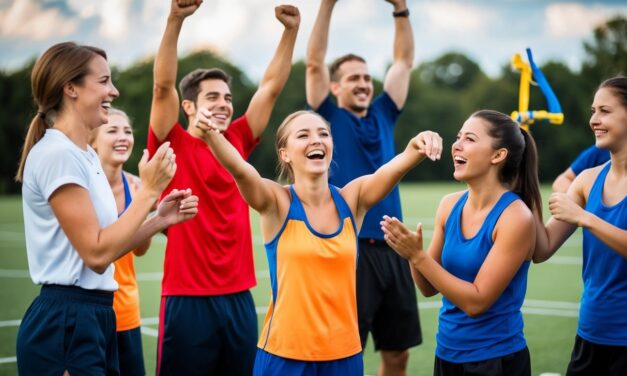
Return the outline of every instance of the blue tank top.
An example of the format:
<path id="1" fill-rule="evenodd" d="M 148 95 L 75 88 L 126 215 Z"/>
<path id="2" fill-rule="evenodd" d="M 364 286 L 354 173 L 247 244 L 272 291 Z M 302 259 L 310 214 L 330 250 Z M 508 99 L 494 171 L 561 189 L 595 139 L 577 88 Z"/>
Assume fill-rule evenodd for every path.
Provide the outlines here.
<path id="1" fill-rule="evenodd" d="M 132 199 L 130 191 L 130 186 L 128 182 L 124 172 L 122 170 L 122 179 L 125 198 L 125 200 L 124 209 L 119 213 L 118 217 L 122 215 L 129 206 L 132 200 Z"/>
<path id="2" fill-rule="evenodd" d="M 604 345 L 627 346 L 627 259 L 623 257 L 604 243 L 584 227 L 583 232 L 583 293 L 581 301 L 578 331 L 578 335 L 589 342 Z M 603 187 L 607 174 L 612 163 L 608 163 L 601 171 L 597 177 L 589 194 L 585 210 L 622 229 L 627 231 L 627 197 L 612 207 L 605 206 L 602 201 Z"/>
<path id="3" fill-rule="evenodd" d="M 523 320 L 521 310 L 526 290 L 529 261 L 525 261 L 502 294 L 488 310 L 473 319 L 443 296 L 439 317 L 439 328 L 436 337 L 436 355 L 447 361 L 457 363 L 474 362 L 504 356 L 525 349 L 526 343 L 523 333 Z M 471 238 L 465 238 L 461 231 L 461 217 L 463 208 L 468 198 L 468 192 L 465 192 L 454 206 L 445 224 L 445 237 L 442 253 L 442 264 L 445 269 L 457 277 L 469 282 L 474 281 L 484 261 L 493 245 L 492 236 L 496 224 L 503 211 L 515 200 L 520 200 L 519 196 L 512 192 L 505 192 L 491 210 L 477 233 Z"/>

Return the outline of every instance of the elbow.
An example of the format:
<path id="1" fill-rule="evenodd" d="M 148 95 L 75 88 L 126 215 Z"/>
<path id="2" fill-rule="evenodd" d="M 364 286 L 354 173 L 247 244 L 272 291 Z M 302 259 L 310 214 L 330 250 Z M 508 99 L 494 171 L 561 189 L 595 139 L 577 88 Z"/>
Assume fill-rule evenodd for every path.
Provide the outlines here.
<path id="1" fill-rule="evenodd" d="M 326 68 L 322 62 L 316 61 L 315 60 L 315 59 L 308 58 L 306 64 L 306 74 L 310 75 L 315 74 L 320 74 Z"/>
<path id="2" fill-rule="evenodd" d="M 85 263 L 87 267 L 96 273 L 101 275 L 102 274 L 106 271 L 110 264 L 109 262 L 106 262 L 98 260 L 84 260 Z"/>
<path id="3" fill-rule="evenodd" d="M 464 307 L 460 307 L 468 316 L 472 318 L 476 318 L 487 311 L 489 309 L 490 305 L 481 303 L 472 303 L 470 304 L 469 304 Z"/>
<path id="4" fill-rule="evenodd" d="M 162 83 L 155 82 L 153 86 L 153 95 L 155 99 L 165 98 L 171 91 L 173 86 Z"/>
<path id="5" fill-rule="evenodd" d="M 427 288 L 418 286 L 421 293 L 424 297 L 432 297 L 438 294 L 438 291 L 432 288 Z"/>

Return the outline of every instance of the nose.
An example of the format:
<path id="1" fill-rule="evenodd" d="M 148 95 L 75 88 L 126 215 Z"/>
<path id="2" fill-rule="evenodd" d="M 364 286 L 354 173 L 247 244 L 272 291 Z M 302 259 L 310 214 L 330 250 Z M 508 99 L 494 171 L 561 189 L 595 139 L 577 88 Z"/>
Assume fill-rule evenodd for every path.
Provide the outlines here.
<path id="1" fill-rule="evenodd" d="M 598 112 L 593 112 L 591 115 L 589 123 L 592 126 L 600 123 L 598 115 Z"/>
<path id="2" fill-rule="evenodd" d="M 119 96 L 119 92 L 118 90 L 112 82 L 111 84 L 110 93 L 108 94 L 114 98 L 120 97 Z"/>

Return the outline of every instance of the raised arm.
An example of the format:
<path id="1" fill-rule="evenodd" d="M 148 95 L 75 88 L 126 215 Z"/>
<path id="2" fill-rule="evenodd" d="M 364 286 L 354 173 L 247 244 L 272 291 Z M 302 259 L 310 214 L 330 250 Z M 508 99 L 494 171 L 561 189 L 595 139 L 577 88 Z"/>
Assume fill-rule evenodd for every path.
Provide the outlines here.
<path id="1" fill-rule="evenodd" d="M 200 108 L 197 114 L 197 126 L 203 130 L 204 134 L 203 138 L 207 143 L 211 149 L 214 155 L 222 165 L 233 177 L 244 200 L 254 209 L 263 215 L 267 214 L 278 207 L 276 191 L 283 189 L 280 185 L 273 181 L 263 178 L 253 166 L 248 163 L 228 140 L 217 129 L 211 122 L 211 114 L 208 110 Z"/>
<path id="2" fill-rule="evenodd" d="M 171 7 L 166 26 L 154 63 L 153 80 L 153 95 L 150 116 L 150 126 L 158 140 L 163 141 L 177 122 L 179 113 L 179 97 L 176 88 L 177 65 L 178 61 L 177 50 L 177 43 L 184 19 L 195 12 L 203 0 L 171 0 Z"/>
<path id="3" fill-rule="evenodd" d="M 382 166 L 372 174 L 360 177 L 348 183 L 342 190 L 343 195 L 344 195 L 354 211 L 353 212 L 358 224 L 360 224 L 367 210 L 376 204 L 392 191 L 392 190 L 406 173 L 418 164 L 426 157 L 435 160 L 439 159 L 442 151 L 442 139 L 437 133 L 429 131 L 424 131 L 419 134 L 410 141 L 404 151 Z"/>
<path id="4" fill-rule="evenodd" d="M 502 214 L 495 229 L 496 234 L 494 242 L 477 275 L 473 281 L 467 281 L 459 278 L 449 272 L 435 259 L 421 250 L 399 247 L 397 238 L 386 234 L 386 241 L 402 256 L 409 259 L 410 263 L 433 287 L 467 314 L 472 317 L 476 317 L 490 308 L 502 294 L 516 274 L 525 260 L 529 258 L 535 243 L 534 235 L 534 225 L 533 216 L 525 205 L 520 201 L 515 201 Z"/>
<path id="5" fill-rule="evenodd" d="M 246 113 L 247 120 L 252 132 L 254 138 L 258 137 L 262 134 L 266 127 L 277 99 L 289 77 L 291 69 L 293 52 L 298 30 L 300 23 L 300 16 L 298 8 L 288 5 L 283 5 L 275 7 L 275 16 L 282 23 L 285 28 L 274 56 L 263 76 L 258 89 L 252 98 Z"/>
<path id="6" fill-rule="evenodd" d="M 325 59 L 327 50 L 330 21 L 333 9 L 337 0 L 321 0 L 319 11 L 310 36 L 307 49 L 306 60 L 306 95 L 307 103 L 312 109 L 317 110 L 329 93 L 330 89 L 330 80 L 329 71 L 325 63 Z"/>
<path id="7" fill-rule="evenodd" d="M 409 88 L 410 78 L 414 57 L 414 46 L 413 33 L 410 21 L 408 16 L 394 17 L 395 28 L 395 32 L 393 52 L 393 62 L 386 75 L 384 82 L 384 90 L 391 98 L 399 109 L 403 108 L 406 102 Z M 406 0 L 385 0 L 393 4 L 395 13 L 403 12 L 408 9 L 406 4 Z"/>
<path id="8" fill-rule="evenodd" d="M 154 203 L 170 181 L 176 170 L 173 152 L 167 142 L 161 145 L 151 160 L 147 162 L 148 152 L 144 152 L 139 168 L 143 183 L 130 205 L 122 216 L 112 224 L 105 228 L 101 227 L 95 210 L 87 190 L 79 185 L 73 184 L 64 185 L 57 189 L 49 198 L 49 202 L 61 227 L 72 245 L 88 267 L 98 273 L 103 273 L 111 263 L 128 252 L 136 245 L 133 240 L 136 233 L 141 226 Z"/>

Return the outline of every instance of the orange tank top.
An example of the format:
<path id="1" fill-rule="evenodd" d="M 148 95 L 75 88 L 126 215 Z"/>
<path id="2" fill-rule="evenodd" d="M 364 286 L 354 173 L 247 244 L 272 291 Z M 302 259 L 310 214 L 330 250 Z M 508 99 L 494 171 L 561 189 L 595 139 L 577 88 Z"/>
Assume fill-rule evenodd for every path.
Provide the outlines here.
<path id="1" fill-rule="evenodd" d="M 335 360 L 355 355 L 362 350 L 358 331 L 356 297 L 356 272 L 357 250 L 356 230 L 351 211 L 335 186 L 330 186 L 332 196 L 340 218 L 339 228 L 332 234 L 322 234 L 315 231 L 308 222 L 304 209 L 293 188 L 289 187 L 292 198 L 288 214 L 282 228 L 273 240 L 265 244 L 270 270 L 272 297 L 257 347 L 278 356 L 291 359 L 309 361 L 324 361 Z"/>

